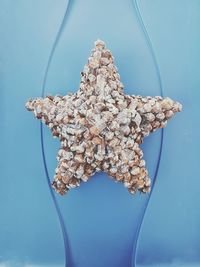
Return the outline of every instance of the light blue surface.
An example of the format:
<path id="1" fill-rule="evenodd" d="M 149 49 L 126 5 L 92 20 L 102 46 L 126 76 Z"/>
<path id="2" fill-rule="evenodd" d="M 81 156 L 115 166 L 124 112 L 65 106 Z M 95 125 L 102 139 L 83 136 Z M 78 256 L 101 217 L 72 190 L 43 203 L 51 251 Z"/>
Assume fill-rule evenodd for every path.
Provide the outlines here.
<path id="1" fill-rule="evenodd" d="M 135 1 L 103 1 L 81 0 L 71 1 L 69 6 L 67 1 L 39 0 L 32 1 L 20 0 L 14 1 L 2 0 L 0 4 L 0 61 L 1 131 L 1 147 L 0 226 L 0 267 L 9 266 L 20 267 L 36 265 L 41 266 L 64 266 L 66 258 L 69 267 L 128 267 L 137 260 L 138 264 L 149 266 L 200 266 L 200 237 L 199 233 L 200 213 L 198 208 L 200 201 L 200 181 L 198 152 L 200 148 L 200 127 L 198 98 L 200 97 L 200 51 L 200 1 L 138 1 L 140 12 L 153 46 L 153 52 L 143 31 Z M 113 54 L 127 94 L 154 95 L 161 95 L 159 75 L 163 86 L 163 94 L 181 102 L 184 108 L 183 112 L 175 116 L 165 129 L 160 162 L 155 186 L 142 225 L 142 218 L 149 196 L 137 194 L 133 198 L 120 183 L 116 184 L 104 174 L 95 175 L 91 181 L 72 191 L 64 197 L 55 195 L 67 232 L 70 250 L 65 248 L 59 219 L 47 183 L 41 150 L 40 125 L 24 107 L 27 98 L 40 96 L 50 53 L 68 4 L 68 12 L 51 60 L 45 86 L 45 93 L 64 94 L 70 91 L 75 92 L 79 84 L 81 71 L 97 38 L 103 39 Z M 155 175 L 161 141 L 161 130 L 147 138 L 142 146 L 151 178 Z M 59 144 L 58 140 L 53 140 L 48 129 L 44 126 L 44 148 L 49 174 L 52 178 L 56 164 L 56 155 Z M 138 241 L 136 228 L 141 225 Z M 154 54 L 158 63 L 159 70 L 156 68 Z"/>

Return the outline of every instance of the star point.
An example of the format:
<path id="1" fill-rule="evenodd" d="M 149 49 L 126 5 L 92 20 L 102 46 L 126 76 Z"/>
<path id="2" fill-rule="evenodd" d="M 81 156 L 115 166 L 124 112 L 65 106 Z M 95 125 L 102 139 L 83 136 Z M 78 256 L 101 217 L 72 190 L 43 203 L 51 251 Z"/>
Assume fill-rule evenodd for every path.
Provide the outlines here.
<path id="1" fill-rule="evenodd" d="M 52 183 L 53 188 L 62 195 L 66 193 L 69 189 L 80 185 L 82 181 L 86 182 L 97 172 L 101 171 L 105 172 L 117 181 L 121 181 L 128 188 L 129 192 L 134 193 L 138 190 L 142 192 L 149 192 L 151 183 L 140 146 L 144 138 L 157 129 L 165 127 L 168 121 L 174 114 L 182 109 L 181 104 L 167 97 L 163 98 L 159 96 L 154 97 L 130 96 L 123 93 L 123 85 L 120 80 L 120 76 L 114 63 L 114 58 L 103 41 L 97 40 L 87 63 L 81 73 L 81 79 L 80 86 L 77 93 L 64 96 L 48 96 L 29 100 L 26 104 L 26 108 L 34 113 L 35 117 L 41 120 L 48 125 L 54 136 L 60 138 L 61 146 L 57 154 L 58 165 L 55 171 L 54 181 Z"/>

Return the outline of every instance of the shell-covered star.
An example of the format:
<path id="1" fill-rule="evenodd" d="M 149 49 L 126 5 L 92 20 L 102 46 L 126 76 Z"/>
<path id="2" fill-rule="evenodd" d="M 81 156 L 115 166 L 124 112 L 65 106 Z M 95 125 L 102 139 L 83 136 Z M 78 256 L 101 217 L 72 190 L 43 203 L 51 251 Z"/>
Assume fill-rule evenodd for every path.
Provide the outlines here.
<path id="1" fill-rule="evenodd" d="M 103 41 L 97 40 L 88 61 L 81 73 L 81 79 L 80 86 L 77 93 L 64 96 L 59 95 L 42 98 L 31 99 L 26 103 L 26 107 L 29 111 L 33 111 L 36 118 L 42 120 L 50 129 L 54 137 L 59 137 L 61 145 L 57 156 L 58 164 L 52 184 L 53 188 L 61 195 L 65 194 L 69 189 L 79 186 L 82 181 L 86 182 L 97 172 L 102 171 L 106 173 L 117 181 L 123 182 L 128 189 L 130 193 L 134 193 L 138 190 L 145 193 L 150 191 L 151 181 L 148 174 L 140 145 L 145 137 L 157 129 L 165 127 L 169 119 L 182 109 L 181 104 L 167 97 L 163 98 L 159 96 L 153 97 L 148 96 L 144 97 L 132 95 L 125 95 L 123 91 L 123 85 L 120 80 L 120 76 L 114 63 L 114 59 L 111 53 L 106 47 Z"/>

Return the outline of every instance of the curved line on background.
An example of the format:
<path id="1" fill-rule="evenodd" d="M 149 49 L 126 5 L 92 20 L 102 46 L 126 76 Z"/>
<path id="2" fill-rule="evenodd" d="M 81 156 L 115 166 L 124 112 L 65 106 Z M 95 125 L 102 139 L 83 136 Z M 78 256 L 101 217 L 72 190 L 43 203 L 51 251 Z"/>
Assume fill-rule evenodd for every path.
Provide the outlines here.
<path id="1" fill-rule="evenodd" d="M 157 176 L 159 169 L 162 151 L 163 143 L 163 135 L 164 131 L 163 128 L 161 131 L 161 135 L 159 152 L 155 171 L 154 178 L 152 182 L 151 190 L 149 196 L 148 201 L 147 199 L 146 205 L 142 214 L 141 222 L 137 229 L 135 241 L 132 250 L 131 262 L 131 266 L 134 267 L 136 266 L 136 258 L 138 247 L 138 243 L 139 237 L 143 223 L 147 208 L 153 191 L 157 177 Z M 158 79 L 158 82 L 161 96 L 163 97 L 163 89 L 161 76 L 159 67 L 154 50 L 153 45 L 145 25 L 143 20 L 139 6 L 137 0 L 133 0 L 132 3 L 135 10 L 136 10 L 137 18 L 144 34 L 147 43 L 153 60 L 155 67 Z"/>
<path id="2" fill-rule="evenodd" d="M 69 14 L 71 12 L 69 12 L 71 8 L 72 4 L 72 0 L 68 0 L 66 10 L 65 12 L 62 20 L 58 31 L 55 39 L 52 46 L 47 63 L 47 65 L 45 69 L 44 77 L 42 87 L 42 97 L 44 97 L 45 88 L 46 84 L 47 77 L 48 75 L 49 69 L 53 56 L 54 53 L 59 40 L 65 25 Z"/>
<path id="3" fill-rule="evenodd" d="M 56 198 L 52 189 L 51 183 L 48 170 L 45 153 L 44 145 L 43 126 L 42 122 L 40 122 L 40 128 L 41 146 L 43 162 L 46 176 L 46 178 L 50 193 L 57 213 L 59 219 L 60 225 L 62 232 L 64 244 L 65 254 L 65 267 L 69 266 L 70 259 L 69 254 L 70 256 L 70 251 L 69 242 L 65 225 L 62 215 L 57 202 Z M 54 41 L 50 52 L 45 70 L 42 86 L 42 97 L 44 97 L 46 83 L 49 70 L 52 59 L 57 45 L 63 30 L 70 12 L 69 11 L 71 8 L 71 0 L 68 0 L 66 9 L 62 20 L 58 31 Z"/>
<path id="4" fill-rule="evenodd" d="M 56 209 L 57 214 L 59 219 L 60 224 L 63 237 L 65 253 L 65 267 L 69 266 L 69 251 L 70 247 L 69 246 L 69 242 L 65 226 L 63 218 L 61 213 L 56 199 L 52 189 L 49 175 L 46 160 L 44 148 L 44 144 L 43 139 L 44 141 L 43 134 L 43 126 L 41 122 L 40 124 L 40 131 L 41 141 L 42 155 L 45 172 L 48 185 L 54 205 Z M 68 256 L 67 254 L 68 251 Z"/>

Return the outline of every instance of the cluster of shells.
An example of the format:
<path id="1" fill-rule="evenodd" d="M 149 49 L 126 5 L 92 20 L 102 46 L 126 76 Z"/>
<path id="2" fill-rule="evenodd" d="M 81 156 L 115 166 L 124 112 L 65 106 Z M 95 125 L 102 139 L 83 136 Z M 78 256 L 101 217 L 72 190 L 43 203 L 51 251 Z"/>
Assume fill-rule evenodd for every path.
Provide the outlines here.
<path id="1" fill-rule="evenodd" d="M 35 117 L 42 120 L 51 129 L 53 136 L 58 137 L 62 143 L 57 155 L 58 165 L 55 171 L 54 181 L 52 183 L 54 189 L 63 196 L 69 189 L 79 186 L 82 181 L 86 182 L 97 172 L 101 171 L 105 172 L 117 181 L 123 182 L 130 192 L 134 193 L 138 190 L 142 192 L 149 192 L 151 182 L 143 159 L 143 153 L 139 145 L 145 136 L 159 128 L 165 127 L 168 120 L 177 112 L 181 110 L 181 104 L 170 99 L 171 98 L 151 97 L 131 96 L 123 94 L 123 88 L 117 69 L 113 63 L 113 57 L 111 53 L 105 46 L 103 41 L 98 40 L 86 65 L 81 73 L 81 80 L 80 87 L 77 93 L 64 96 L 49 96 L 28 101 L 26 104 L 27 109 L 34 112 Z"/>

